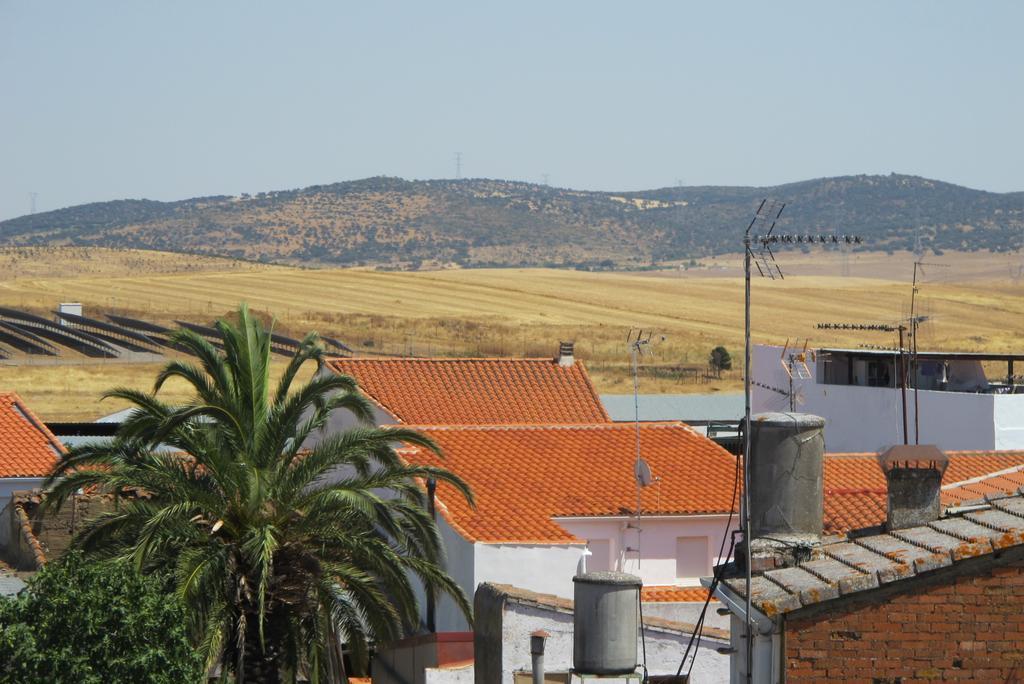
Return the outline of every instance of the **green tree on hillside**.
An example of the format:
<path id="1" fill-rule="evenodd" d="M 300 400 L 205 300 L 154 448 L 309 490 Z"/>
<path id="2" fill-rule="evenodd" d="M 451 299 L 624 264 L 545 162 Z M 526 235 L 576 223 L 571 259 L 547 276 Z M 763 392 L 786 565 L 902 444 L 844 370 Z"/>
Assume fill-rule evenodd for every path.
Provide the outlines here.
<path id="1" fill-rule="evenodd" d="M 414 589 L 417 578 L 433 595 L 449 594 L 468 616 L 469 605 L 459 586 L 443 571 L 443 551 L 437 528 L 426 511 L 419 481 L 428 478 L 449 482 L 467 498 L 471 493 L 460 479 L 442 468 L 405 465 L 394 449 L 401 442 L 437 450 L 433 442 L 409 429 L 362 426 L 326 436 L 307 452 L 302 447 L 336 409 L 348 410 L 369 424 L 372 412 L 351 378 L 323 372 L 299 387 L 292 386 L 307 361 L 322 365 L 322 349 L 314 332 L 305 338 L 273 391 L 269 384 L 270 333 L 241 307 L 237 323 L 217 322 L 224 352 L 191 331 L 177 331 L 173 341 L 196 358 L 195 362 L 172 361 L 158 376 L 153 394 L 118 388 L 107 395 L 131 401 L 137 409 L 122 426 L 113 444 L 75 447 L 53 472 L 47 506 L 57 506 L 82 487 L 117 494 L 121 506 L 86 523 L 74 542 L 91 555 L 128 560 L 140 568 L 173 571 L 176 594 L 184 604 L 189 632 L 202 653 L 244 682 L 275 682 L 305 674 L 313 681 L 338 681 L 344 677 L 338 644 L 343 641 L 359 669 L 366 663 L 369 642 L 393 640 L 418 623 L 419 608 Z M 196 396 L 184 406 L 165 405 L 155 397 L 163 384 L 174 377 L 190 384 Z"/>
<path id="2" fill-rule="evenodd" d="M 710 353 L 708 362 L 711 369 L 720 377 L 722 370 L 731 370 L 732 366 L 731 356 L 724 346 L 716 346 Z"/>

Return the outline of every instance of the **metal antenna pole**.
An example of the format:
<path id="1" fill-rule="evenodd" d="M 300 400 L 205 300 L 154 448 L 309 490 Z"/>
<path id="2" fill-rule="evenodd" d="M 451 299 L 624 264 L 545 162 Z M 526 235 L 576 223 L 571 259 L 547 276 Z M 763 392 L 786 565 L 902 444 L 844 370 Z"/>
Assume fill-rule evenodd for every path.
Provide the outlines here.
<path id="1" fill-rule="evenodd" d="M 751 451 L 751 373 L 751 242 L 748 228 L 744 241 L 745 248 L 744 269 L 745 292 L 744 297 L 745 325 L 744 378 L 745 418 L 743 432 L 743 489 L 741 522 L 743 530 L 745 562 L 745 611 L 744 630 L 746 665 L 746 682 L 752 682 L 753 649 L 751 627 L 751 546 L 750 523 L 750 470 L 749 466 Z"/>
<path id="2" fill-rule="evenodd" d="M 899 366 L 900 384 L 902 400 L 903 445 L 908 445 L 907 394 L 906 393 L 907 388 L 905 359 L 904 354 L 904 333 L 907 328 L 903 325 L 898 326 L 899 342 Z"/>
<path id="3" fill-rule="evenodd" d="M 777 263 L 772 249 L 772 245 L 834 244 L 861 245 L 862 239 L 857 236 L 798 234 L 776 234 L 774 230 L 786 204 L 764 199 L 760 204 L 744 235 L 744 398 L 745 402 L 743 438 L 743 495 L 741 501 L 741 521 L 744 539 L 746 611 L 744 630 L 746 657 L 746 682 L 753 682 L 753 645 L 751 625 L 752 604 L 751 599 L 751 524 L 750 497 L 752 446 L 751 439 L 751 263 L 756 264 L 760 276 L 772 279 L 783 279 L 784 275 Z M 766 233 L 751 235 L 754 225 L 768 226 Z M 759 249 L 757 261 L 753 263 L 752 245 L 756 242 Z"/>
<path id="4" fill-rule="evenodd" d="M 911 381 L 913 385 L 913 393 L 915 414 L 914 418 L 915 444 L 920 444 L 919 433 L 919 403 L 918 380 L 918 358 L 917 354 L 918 348 L 917 340 L 918 334 L 918 324 L 916 317 L 917 275 L 920 261 L 914 261 L 910 318 L 911 330 Z"/>
<path id="5" fill-rule="evenodd" d="M 919 417 L 918 374 L 919 361 L 918 354 L 918 337 L 920 323 L 929 317 L 917 315 L 916 303 L 918 288 L 918 274 L 924 275 L 923 265 L 942 267 L 947 267 L 947 264 L 935 263 L 926 263 L 919 259 L 914 262 L 910 316 L 911 348 L 911 361 L 910 366 L 912 375 L 911 380 L 913 386 L 915 417 L 915 445 L 920 443 Z"/>
<path id="6" fill-rule="evenodd" d="M 641 457 L 641 440 L 639 414 L 638 393 L 638 361 L 640 340 L 638 335 L 637 341 L 631 345 L 631 356 L 634 392 L 635 437 L 635 462 L 639 464 Z M 638 503 L 637 510 L 639 515 L 640 505 L 640 497 L 638 492 Z"/>

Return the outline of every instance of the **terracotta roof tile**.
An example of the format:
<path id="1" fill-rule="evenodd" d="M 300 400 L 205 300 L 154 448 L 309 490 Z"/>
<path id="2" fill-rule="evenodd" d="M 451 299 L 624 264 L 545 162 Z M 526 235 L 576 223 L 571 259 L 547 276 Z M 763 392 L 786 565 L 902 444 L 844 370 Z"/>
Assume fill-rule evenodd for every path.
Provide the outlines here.
<path id="1" fill-rule="evenodd" d="M 962 503 L 977 501 L 993 495 L 999 496 L 1019 492 L 1024 485 L 1024 458 L 1022 464 L 988 474 L 984 476 L 952 483 L 943 482 L 942 501 L 945 506 L 955 506 Z"/>
<path id="2" fill-rule="evenodd" d="M 704 602 L 708 596 L 708 589 L 701 587 L 681 587 L 669 585 L 642 586 L 641 593 L 641 601 L 654 603 L 661 602 Z"/>
<path id="3" fill-rule="evenodd" d="M 412 424 L 447 424 L 451 425 L 607 423 L 611 422 L 581 361 L 576 361 L 572 366 L 562 367 L 551 359 L 336 358 L 328 361 L 328 366 L 336 372 L 354 377 L 367 395 L 401 422 Z"/>
<path id="4" fill-rule="evenodd" d="M 825 532 L 832 534 L 844 534 L 852 530 L 873 527 L 883 524 L 886 516 L 887 499 L 886 480 L 878 464 L 876 455 L 871 453 L 829 454 L 825 460 Z M 949 465 L 943 478 L 942 504 L 948 506 L 982 498 L 987 494 L 1015 493 L 1024 483 L 1024 468 L 1017 470 L 1017 466 L 1024 466 L 1024 451 L 948 451 Z"/>
<path id="5" fill-rule="evenodd" d="M 477 507 L 472 509 L 444 483 L 438 484 L 438 507 L 463 537 L 470 541 L 520 543 L 581 543 L 551 518 L 560 517 L 626 515 L 635 509 L 637 495 L 634 474 L 636 428 L 627 424 L 592 424 L 584 425 L 413 426 L 440 444 L 445 456 L 443 460 L 421 449 L 403 449 L 403 456 L 412 462 L 442 465 L 464 478 L 474 491 Z M 642 505 L 645 513 L 667 515 L 726 513 L 730 508 L 736 461 L 732 455 L 707 438 L 679 423 L 655 423 L 641 425 L 642 454 L 658 481 L 642 490 Z"/>
<path id="6" fill-rule="evenodd" d="M 850 596 L 878 590 L 884 585 L 918 577 L 942 568 L 953 568 L 963 560 L 979 558 L 1024 543 L 1024 499 L 1019 493 L 993 499 L 973 510 L 951 515 L 925 525 L 905 528 L 893 532 L 822 544 L 818 551 L 823 558 L 801 562 L 782 569 L 771 570 L 751 579 L 750 598 L 764 615 L 770 617 Z M 718 596 L 741 602 L 746 594 L 746 584 L 733 565 L 726 570 L 733 576 L 718 586 Z M 987 566 L 975 566 L 964 571 L 971 574 Z M 833 611 L 842 610 L 841 603 Z"/>
<path id="7" fill-rule="evenodd" d="M 0 397 L 0 477 L 43 477 L 49 474 L 60 454 L 65 452 L 64 446 L 28 408 L 14 392 L 1 392 Z"/>

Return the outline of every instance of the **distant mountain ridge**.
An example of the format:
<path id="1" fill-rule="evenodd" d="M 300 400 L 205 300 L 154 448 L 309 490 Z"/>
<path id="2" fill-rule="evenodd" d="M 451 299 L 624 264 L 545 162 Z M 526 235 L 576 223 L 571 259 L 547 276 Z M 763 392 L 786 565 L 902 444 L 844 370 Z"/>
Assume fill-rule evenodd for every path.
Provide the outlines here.
<path id="1" fill-rule="evenodd" d="M 717 186 L 673 187 L 637 192 L 600 192 L 571 190 L 520 182 L 482 179 L 413 181 L 384 177 L 234 197 L 214 196 L 170 202 L 123 200 L 82 205 L 0 221 L 0 246 L 73 245 L 136 248 L 215 255 L 273 262 L 411 268 L 452 264 L 464 266 L 558 266 L 596 268 L 628 268 L 740 251 L 742 235 L 759 200 L 768 196 L 789 203 L 778 230 L 802 233 L 855 233 L 865 237 L 865 250 L 913 250 L 916 230 L 925 250 L 1017 250 L 1024 233 L 1024 193 L 991 193 L 913 176 L 893 174 L 886 176 L 850 176 L 818 179 L 765 188 Z"/>

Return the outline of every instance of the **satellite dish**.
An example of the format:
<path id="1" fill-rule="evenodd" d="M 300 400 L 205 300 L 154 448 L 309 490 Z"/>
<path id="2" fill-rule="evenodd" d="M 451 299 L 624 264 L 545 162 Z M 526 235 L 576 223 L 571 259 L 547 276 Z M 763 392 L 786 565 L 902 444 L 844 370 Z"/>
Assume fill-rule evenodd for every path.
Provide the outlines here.
<path id="1" fill-rule="evenodd" d="M 649 485 L 653 482 L 653 479 L 650 467 L 644 459 L 641 458 L 636 461 L 634 469 L 634 474 L 637 482 L 640 487 L 645 487 Z"/>

